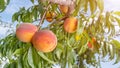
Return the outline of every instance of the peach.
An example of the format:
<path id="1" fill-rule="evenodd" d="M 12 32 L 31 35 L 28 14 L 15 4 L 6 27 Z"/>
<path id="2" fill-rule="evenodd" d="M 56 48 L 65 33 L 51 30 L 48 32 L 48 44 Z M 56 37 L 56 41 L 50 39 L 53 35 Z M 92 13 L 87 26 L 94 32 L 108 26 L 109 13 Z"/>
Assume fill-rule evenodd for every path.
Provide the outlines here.
<path id="1" fill-rule="evenodd" d="M 23 23 L 21 24 L 20 24 L 16 30 L 16 36 L 20 41 L 25 42 L 31 42 L 31 40 L 33 36 L 37 30 L 37 27 L 34 25 L 30 23 Z"/>
<path id="2" fill-rule="evenodd" d="M 49 10 L 46 14 L 46 16 L 45 16 L 47 21 L 49 22 L 53 21 L 53 18 L 57 15 L 53 12 L 49 12 Z"/>
<path id="3" fill-rule="evenodd" d="M 64 5 L 60 5 L 60 11 L 65 14 L 68 12 L 68 6 Z"/>
<path id="4" fill-rule="evenodd" d="M 54 50 L 56 48 L 57 44 L 57 37 L 56 36 L 52 31 L 48 30 L 38 30 L 40 31 L 36 32 L 32 39 L 32 43 L 35 49 L 39 50 L 37 51 L 46 52 L 44 53 L 49 52 L 50 52 Z"/>
<path id="5" fill-rule="evenodd" d="M 68 17 L 70 18 L 66 18 L 63 25 L 64 26 L 64 30 L 69 33 L 72 33 L 76 31 L 78 22 L 77 18 L 73 17 Z"/>

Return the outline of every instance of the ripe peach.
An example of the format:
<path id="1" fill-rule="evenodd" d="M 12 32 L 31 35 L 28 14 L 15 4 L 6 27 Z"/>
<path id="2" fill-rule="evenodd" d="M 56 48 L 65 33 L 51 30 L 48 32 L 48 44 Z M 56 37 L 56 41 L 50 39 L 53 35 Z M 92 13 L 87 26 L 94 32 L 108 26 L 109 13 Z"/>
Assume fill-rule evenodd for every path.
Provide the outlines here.
<path id="1" fill-rule="evenodd" d="M 60 11 L 65 14 L 68 12 L 68 6 L 62 5 L 60 5 Z"/>
<path id="2" fill-rule="evenodd" d="M 56 48 L 57 44 L 57 37 L 56 36 L 52 31 L 48 30 L 41 30 L 37 32 L 36 32 L 32 39 L 33 46 L 39 51 L 43 52 L 47 53 L 45 52 L 50 52 L 54 50 Z"/>
<path id="3" fill-rule="evenodd" d="M 64 30 L 69 33 L 72 33 L 76 31 L 78 22 L 77 18 L 73 17 L 68 17 L 70 18 L 65 19 L 64 24 Z"/>
<path id="4" fill-rule="evenodd" d="M 16 30 L 16 36 L 20 41 L 25 42 L 31 42 L 31 40 L 34 34 L 37 30 L 37 27 L 34 25 L 30 23 L 23 23 L 21 24 L 20 24 Z"/>

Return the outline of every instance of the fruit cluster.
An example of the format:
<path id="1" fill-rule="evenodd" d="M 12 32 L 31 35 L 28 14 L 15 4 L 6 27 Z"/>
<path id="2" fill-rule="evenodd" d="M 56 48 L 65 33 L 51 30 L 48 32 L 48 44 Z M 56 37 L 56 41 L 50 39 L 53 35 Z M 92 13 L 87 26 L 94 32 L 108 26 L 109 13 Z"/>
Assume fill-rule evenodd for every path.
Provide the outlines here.
<path id="1" fill-rule="evenodd" d="M 16 30 L 16 35 L 19 40 L 23 42 L 27 42 L 25 43 L 30 42 L 33 44 L 34 48 L 35 48 L 39 51 L 45 52 L 49 52 L 53 51 L 56 47 L 57 43 L 57 37 L 56 36 L 52 31 L 48 30 L 39 30 L 36 28 L 38 27 L 30 23 L 24 23 L 20 24 Z"/>
<path id="2" fill-rule="evenodd" d="M 73 17 L 67 17 L 64 21 L 64 30 L 69 33 L 72 33 L 76 31 L 78 22 L 77 18 Z M 51 22 L 56 15 L 54 12 L 49 12 L 49 10 L 46 14 L 46 17 L 45 17 L 48 22 Z M 65 5 L 59 5 L 59 10 L 60 8 L 61 13 L 65 14 L 70 13 L 68 12 L 69 8 L 69 7 Z"/>
<path id="3" fill-rule="evenodd" d="M 20 41 L 24 42 L 28 43 L 26 42 L 31 42 L 33 44 L 34 48 L 38 50 L 39 51 L 46 52 L 50 52 L 54 50 L 56 48 L 57 44 L 57 38 L 55 34 L 50 30 L 38 30 L 38 27 L 30 23 L 24 23 L 20 24 L 16 30 L 16 36 Z M 65 31 L 69 33 L 73 33 L 75 32 L 77 28 L 77 24 L 78 22 L 77 18 L 73 17 L 69 17 L 71 16 L 67 17 L 64 21 L 63 27 Z M 53 19 L 55 15 L 55 13 L 53 12 L 49 12 L 49 11 L 47 12 L 45 17 L 47 21 L 51 22 Z M 65 14 L 68 13 L 68 7 L 66 6 L 60 5 L 60 7 L 59 7 L 61 12 Z"/>

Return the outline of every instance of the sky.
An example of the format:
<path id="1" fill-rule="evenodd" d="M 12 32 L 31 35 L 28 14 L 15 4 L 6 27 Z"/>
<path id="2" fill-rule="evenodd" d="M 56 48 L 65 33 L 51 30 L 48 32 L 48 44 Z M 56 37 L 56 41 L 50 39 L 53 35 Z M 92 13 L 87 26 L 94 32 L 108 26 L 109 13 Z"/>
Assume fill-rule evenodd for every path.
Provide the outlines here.
<path id="1" fill-rule="evenodd" d="M 28 7 L 34 5 L 28 0 L 9 0 L 11 1 L 9 5 L 7 6 L 6 10 L 2 13 L 0 13 L 0 19 L 2 19 L 2 21 L 10 23 L 12 23 L 12 16 L 15 12 L 19 10 L 19 8 L 24 7 L 24 5 L 27 9 Z M 105 7 L 105 11 L 117 11 L 115 10 L 119 11 L 120 9 L 120 0 L 104 0 Z M 120 63 L 115 65 L 112 65 L 113 61 L 109 62 L 105 62 L 107 63 L 100 62 L 102 63 L 102 68 L 116 68 L 120 67 Z M 9 28 L 3 28 L 1 25 L 0 27 L 0 37 L 4 37 L 2 36 L 6 35 L 6 33 L 8 29 Z M 120 36 L 118 39 L 120 40 Z"/>

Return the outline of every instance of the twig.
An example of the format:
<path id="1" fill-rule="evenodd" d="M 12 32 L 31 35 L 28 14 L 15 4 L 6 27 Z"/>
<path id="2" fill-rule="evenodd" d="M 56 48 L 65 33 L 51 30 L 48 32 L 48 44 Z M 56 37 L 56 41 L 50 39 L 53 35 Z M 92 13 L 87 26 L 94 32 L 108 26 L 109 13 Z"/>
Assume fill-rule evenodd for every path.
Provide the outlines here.
<path id="1" fill-rule="evenodd" d="M 38 29 L 40 29 L 41 25 L 42 25 L 46 14 L 48 10 L 48 8 L 49 8 L 51 3 L 49 3 L 48 6 L 47 6 L 45 11 L 38 25 Z"/>
<path id="2" fill-rule="evenodd" d="M 53 23 L 49 25 L 51 26 L 48 27 L 50 27 L 57 22 L 61 22 L 59 21 L 64 20 L 69 16 L 65 16 L 61 18 L 52 22 Z"/>

